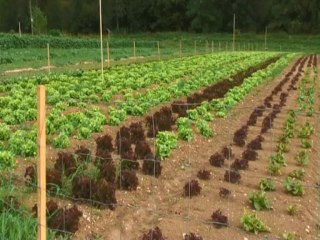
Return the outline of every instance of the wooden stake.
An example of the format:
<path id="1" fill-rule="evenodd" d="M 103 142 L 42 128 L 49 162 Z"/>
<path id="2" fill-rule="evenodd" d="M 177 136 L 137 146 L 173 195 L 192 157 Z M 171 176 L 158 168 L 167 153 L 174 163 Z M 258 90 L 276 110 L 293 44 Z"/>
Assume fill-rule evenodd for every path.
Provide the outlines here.
<path id="1" fill-rule="evenodd" d="M 133 50 L 134 58 L 136 58 L 136 44 L 134 40 L 133 45 Z"/>
<path id="2" fill-rule="evenodd" d="M 47 45 L 47 51 L 48 65 L 48 69 L 49 75 L 51 71 L 50 66 L 51 65 L 50 62 L 50 46 L 48 42 Z"/>
<path id="3" fill-rule="evenodd" d="M 226 51 L 228 51 L 228 42 L 226 42 Z"/>
<path id="4" fill-rule="evenodd" d="M 107 42 L 107 66 L 109 69 L 110 65 L 110 51 L 109 42 Z"/>
<path id="5" fill-rule="evenodd" d="M 161 60 L 160 49 L 160 43 L 158 40 L 157 44 L 158 52 L 158 56 L 159 60 Z"/>
<path id="6" fill-rule="evenodd" d="M 205 45 L 205 49 L 206 55 L 208 52 L 209 44 L 207 39 Z"/>
<path id="7" fill-rule="evenodd" d="M 214 41 L 212 41 L 211 44 L 211 51 L 213 55 L 214 52 Z"/>
<path id="8" fill-rule="evenodd" d="M 31 30 L 32 36 L 34 34 L 33 27 L 33 20 L 32 11 L 32 7 L 31 0 L 29 0 L 29 6 L 30 16 Z"/>
<path id="9" fill-rule="evenodd" d="M 233 20 L 233 51 L 235 51 L 235 36 L 236 26 L 235 28 L 236 21 L 235 23 L 236 19 L 236 15 L 234 13 Z"/>
<path id="10" fill-rule="evenodd" d="M 38 216 L 38 240 L 46 240 L 46 105 L 45 101 L 46 97 L 45 91 L 45 87 L 41 85 L 38 88 L 38 115 L 37 119 L 38 125 L 38 155 L 37 176 L 38 188 L 37 192 L 38 196 L 37 208 Z"/>
<path id="11" fill-rule="evenodd" d="M 222 50 L 221 49 L 221 42 L 219 40 L 218 51 Z"/>
<path id="12" fill-rule="evenodd" d="M 182 40 L 180 40 L 180 59 L 182 56 Z"/>
<path id="13" fill-rule="evenodd" d="M 265 29 L 265 47 L 264 45 L 266 51 L 267 49 L 267 26 Z"/>
<path id="14" fill-rule="evenodd" d="M 197 41 L 195 39 L 194 44 L 194 53 L 196 56 L 197 52 Z"/>
<path id="15" fill-rule="evenodd" d="M 104 65 L 103 48 L 103 38 L 102 21 L 102 5 L 101 0 L 99 0 L 100 17 L 100 47 L 101 63 L 101 78 L 104 79 Z"/>
<path id="16" fill-rule="evenodd" d="M 21 30 L 21 24 L 19 20 L 19 33 L 20 39 L 22 35 Z"/>

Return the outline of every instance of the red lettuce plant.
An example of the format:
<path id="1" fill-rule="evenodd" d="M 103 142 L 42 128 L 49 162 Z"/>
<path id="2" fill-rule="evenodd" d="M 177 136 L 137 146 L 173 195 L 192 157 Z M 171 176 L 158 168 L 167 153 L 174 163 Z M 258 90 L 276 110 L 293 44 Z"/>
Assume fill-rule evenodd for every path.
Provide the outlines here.
<path id="1" fill-rule="evenodd" d="M 204 170 L 199 170 L 197 174 L 197 177 L 200 179 L 205 180 L 209 180 L 211 175 L 211 172 L 207 170 L 203 169 Z"/>
<path id="2" fill-rule="evenodd" d="M 222 167 L 224 163 L 224 159 L 225 159 L 220 153 L 216 153 L 214 154 L 210 157 L 209 161 L 212 166 L 218 167 Z"/>
<path id="3" fill-rule="evenodd" d="M 198 181 L 196 180 L 192 180 L 190 181 L 189 181 L 185 184 L 184 189 L 184 195 L 191 198 L 192 196 L 196 196 L 200 194 L 202 188 L 200 186 Z"/>
<path id="4" fill-rule="evenodd" d="M 159 157 L 158 156 L 154 156 L 153 153 L 150 153 L 144 158 L 142 168 L 142 172 L 147 175 L 158 177 L 161 175 L 162 170 L 161 161 Z"/>
<path id="5" fill-rule="evenodd" d="M 58 171 L 63 172 L 68 176 L 69 176 L 75 172 L 77 168 L 76 163 L 76 161 L 73 154 L 72 153 L 64 152 L 59 152 L 58 155 L 58 157 L 54 166 L 54 168 Z"/>
<path id="6" fill-rule="evenodd" d="M 240 173 L 236 170 L 232 169 L 228 170 L 227 169 L 224 175 L 225 182 L 226 181 L 232 183 L 239 183 L 241 178 L 241 177 Z"/>
<path id="7" fill-rule="evenodd" d="M 138 179 L 136 175 L 136 172 L 131 170 L 124 170 L 123 172 L 122 170 L 117 179 L 117 184 L 119 189 L 121 189 L 131 191 L 136 190 L 139 182 L 138 183 Z"/>
<path id="8" fill-rule="evenodd" d="M 204 239 L 200 236 L 193 233 L 188 233 L 190 234 L 184 234 L 183 238 L 185 239 L 183 240 L 202 240 Z"/>
<path id="9" fill-rule="evenodd" d="M 215 228 L 220 228 L 224 226 L 228 226 L 228 220 L 227 216 L 223 215 L 220 209 L 219 209 L 213 213 L 211 217 L 212 220 L 214 225 L 217 227 Z"/>
<path id="10" fill-rule="evenodd" d="M 147 232 L 148 233 L 143 234 L 142 239 L 143 240 L 165 240 L 159 227 L 155 227 L 155 229 L 152 229 Z"/>

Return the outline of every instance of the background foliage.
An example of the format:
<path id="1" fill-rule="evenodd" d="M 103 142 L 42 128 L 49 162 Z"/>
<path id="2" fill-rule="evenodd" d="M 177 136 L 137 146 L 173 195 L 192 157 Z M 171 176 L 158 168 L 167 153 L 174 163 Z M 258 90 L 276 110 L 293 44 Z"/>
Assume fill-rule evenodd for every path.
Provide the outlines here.
<path id="1" fill-rule="evenodd" d="M 316 0 L 102 0 L 103 8 L 103 20 L 105 28 L 109 28 L 114 32 L 173 31 L 216 32 L 230 32 L 232 28 L 232 17 L 233 13 L 237 14 L 237 29 L 246 32 L 263 32 L 266 26 L 272 31 L 277 31 L 289 33 L 316 33 L 320 27 L 320 1 Z M 99 0 L 31 0 L 31 6 L 39 7 L 47 20 L 47 28 L 57 30 L 74 33 L 97 33 L 99 29 L 99 12 Z M 23 31 L 30 31 L 29 1 L 23 0 L 0 0 L 0 31 L 17 31 L 20 20 Z"/>

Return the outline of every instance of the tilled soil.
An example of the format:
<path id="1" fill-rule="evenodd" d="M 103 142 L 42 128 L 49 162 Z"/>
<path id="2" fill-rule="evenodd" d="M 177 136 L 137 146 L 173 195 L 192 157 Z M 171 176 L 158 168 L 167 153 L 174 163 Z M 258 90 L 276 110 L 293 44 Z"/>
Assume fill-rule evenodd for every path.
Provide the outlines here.
<path id="1" fill-rule="evenodd" d="M 315 126 L 315 133 L 312 137 L 314 145 L 310 153 L 310 164 L 305 168 L 306 174 L 304 182 L 306 194 L 302 197 L 294 197 L 284 192 L 283 181 L 290 171 L 298 168 L 295 161 L 295 156 L 301 148 L 300 139 L 294 138 L 290 143 L 290 152 L 285 154 L 288 164 L 283 170 L 280 176 L 271 176 L 267 169 L 268 156 L 276 151 L 276 141 L 281 134 L 289 109 L 297 109 L 297 101 L 298 91 L 294 90 L 287 91 L 292 79 L 300 72 L 298 68 L 293 70 L 288 82 L 282 87 L 282 91 L 289 93 L 286 103 L 274 121 L 271 129 L 263 136 L 265 140 L 262 144 L 262 150 L 258 150 L 258 160 L 249 162 L 249 169 L 241 171 L 241 180 L 239 184 L 234 184 L 224 181 L 224 174 L 235 158 L 241 158 L 241 154 L 244 149 L 233 144 L 233 133 L 246 123 L 250 115 L 255 108 L 264 104 L 264 100 L 292 69 L 293 63 L 281 76 L 258 87 L 233 109 L 229 113 L 226 119 L 216 119 L 209 125 L 214 129 L 215 137 L 207 139 L 196 133 L 191 143 L 179 141 L 179 146 L 163 164 L 162 175 L 158 178 L 144 175 L 138 170 L 139 185 L 137 191 L 132 192 L 122 191 L 116 191 L 118 205 L 114 211 L 97 209 L 87 204 L 80 204 L 80 208 L 83 212 L 79 231 L 75 234 L 74 239 L 98 239 L 115 240 L 119 239 L 132 240 L 140 239 L 143 234 L 158 225 L 166 239 L 171 240 L 183 239 L 183 233 L 193 232 L 202 236 L 204 240 L 227 239 L 276 239 L 284 232 L 296 232 L 299 239 L 317 239 L 317 231 L 316 227 L 319 209 L 316 184 L 319 180 L 318 163 L 318 141 L 317 137 L 318 127 L 318 118 L 315 114 L 312 118 L 302 115 L 298 115 L 297 128 L 298 130 L 307 119 Z M 260 178 L 272 177 L 277 186 L 277 191 L 266 194 L 273 205 L 273 210 L 257 212 L 258 216 L 271 228 L 271 233 L 256 235 L 247 233 L 241 228 L 240 219 L 245 209 L 251 210 L 248 200 L 249 192 L 257 191 Z M 199 180 L 202 190 L 200 195 L 190 198 L 183 195 L 183 188 L 186 182 L 196 178 L 199 169 L 208 169 L 211 173 L 210 181 Z M 231 146 L 235 157 L 230 160 L 226 160 L 223 168 L 216 168 L 210 165 L 209 160 L 211 155 L 221 150 L 223 146 Z M 212 213 L 219 209 L 228 217 L 228 227 L 217 228 L 210 222 Z M 246 140 L 246 144 L 259 135 L 263 118 L 269 114 L 272 109 L 266 109 L 255 126 L 250 126 Z M 300 213 L 296 216 L 289 216 L 286 211 L 287 206 L 294 203 L 300 205 Z M 220 186 L 231 190 L 231 195 L 228 199 L 224 199 L 219 196 Z M 115 137 L 118 127 L 108 127 L 107 133 Z M 279 104 L 280 91 L 271 101 L 272 105 Z M 300 81 L 308 62 L 302 62 Z M 94 152 L 95 146 L 88 141 L 87 147 Z M 50 155 L 53 161 L 57 152 L 52 150 Z M 319 96 L 317 96 L 315 105 L 319 107 Z M 61 203 L 70 203 L 60 198 Z M 154 144 L 151 138 L 148 143 Z M 136 121 L 145 119 L 134 118 Z M 80 141 L 79 145 L 87 142 Z M 299 80 L 295 86 L 299 87 Z"/>

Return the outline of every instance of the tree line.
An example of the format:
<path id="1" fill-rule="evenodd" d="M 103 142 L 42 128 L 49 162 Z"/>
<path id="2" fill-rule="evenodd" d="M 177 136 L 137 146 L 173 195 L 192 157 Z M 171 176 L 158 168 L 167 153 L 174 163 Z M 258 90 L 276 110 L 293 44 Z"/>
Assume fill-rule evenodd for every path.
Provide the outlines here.
<path id="1" fill-rule="evenodd" d="M 266 27 L 271 31 L 291 33 L 317 33 L 320 29 L 320 0 L 315 0 L 102 0 L 103 18 L 104 28 L 116 32 L 135 32 L 176 31 L 205 32 L 232 32 L 233 14 L 236 13 L 237 23 L 237 30 L 245 32 L 263 32 Z M 0 32 L 18 31 L 18 24 L 20 20 L 22 32 L 31 32 L 30 16 L 32 14 L 35 31 L 40 33 L 53 30 L 75 33 L 97 33 L 99 29 L 99 0 L 0 0 Z"/>

